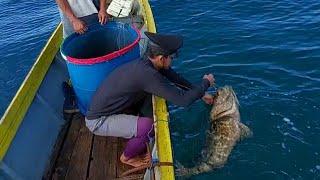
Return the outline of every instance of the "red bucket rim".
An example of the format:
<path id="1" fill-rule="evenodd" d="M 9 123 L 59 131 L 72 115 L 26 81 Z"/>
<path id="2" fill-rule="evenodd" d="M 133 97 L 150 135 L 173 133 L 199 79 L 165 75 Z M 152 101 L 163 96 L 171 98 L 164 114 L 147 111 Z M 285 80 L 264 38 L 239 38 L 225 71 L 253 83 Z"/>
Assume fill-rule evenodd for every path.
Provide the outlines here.
<path id="1" fill-rule="evenodd" d="M 100 63 L 106 62 L 118 57 L 126 53 L 135 47 L 139 42 L 141 38 L 141 36 L 140 32 L 135 26 L 131 26 L 132 29 L 136 32 L 138 36 L 135 41 L 123 48 L 119 50 L 99 57 L 89 58 L 76 58 L 69 56 L 64 56 L 63 53 L 61 53 L 65 58 L 68 62 L 75 64 L 82 65 L 88 65 Z"/>

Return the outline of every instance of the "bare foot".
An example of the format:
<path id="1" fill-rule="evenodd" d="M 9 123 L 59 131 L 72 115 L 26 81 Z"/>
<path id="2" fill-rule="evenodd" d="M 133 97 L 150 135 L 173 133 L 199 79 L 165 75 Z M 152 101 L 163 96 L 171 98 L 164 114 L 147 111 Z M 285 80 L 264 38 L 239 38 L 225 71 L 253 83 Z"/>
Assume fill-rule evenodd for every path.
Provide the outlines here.
<path id="1" fill-rule="evenodd" d="M 122 163 L 130 165 L 134 167 L 138 167 L 140 166 L 149 164 L 151 161 L 151 156 L 150 158 L 149 154 L 145 154 L 140 156 L 137 156 L 133 158 L 130 158 L 130 159 L 124 156 L 123 152 L 120 158 L 120 160 Z"/>

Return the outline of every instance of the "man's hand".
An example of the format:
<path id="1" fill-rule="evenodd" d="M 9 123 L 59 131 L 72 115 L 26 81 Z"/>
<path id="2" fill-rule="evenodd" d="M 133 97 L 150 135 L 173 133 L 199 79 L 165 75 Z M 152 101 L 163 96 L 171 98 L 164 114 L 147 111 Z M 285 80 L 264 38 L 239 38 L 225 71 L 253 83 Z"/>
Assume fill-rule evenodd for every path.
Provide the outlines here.
<path id="1" fill-rule="evenodd" d="M 202 97 L 202 99 L 206 104 L 211 105 L 213 104 L 214 100 L 214 96 L 207 93 Z"/>
<path id="2" fill-rule="evenodd" d="M 105 24 L 107 22 L 108 16 L 105 10 L 100 10 L 98 14 L 99 22 L 101 25 Z"/>
<path id="3" fill-rule="evenodd" d="M 215 79 L 213 75 L 211 74 L 206 74 L 208 75 L 204 75 L 203 78 L 203 79 L 207 79 L 210 83 L 210 86 L 213 86 L 215 82 Z"/>
<path id="4" fill-rule="evenodd" d="M 75 32 L 81 34 L 85 33 L 86 30 L 87 32 L 87 27 L 85 23 L 79 19 L 77 18 L 73 18 L 71 21 L 73 28 Z"/>

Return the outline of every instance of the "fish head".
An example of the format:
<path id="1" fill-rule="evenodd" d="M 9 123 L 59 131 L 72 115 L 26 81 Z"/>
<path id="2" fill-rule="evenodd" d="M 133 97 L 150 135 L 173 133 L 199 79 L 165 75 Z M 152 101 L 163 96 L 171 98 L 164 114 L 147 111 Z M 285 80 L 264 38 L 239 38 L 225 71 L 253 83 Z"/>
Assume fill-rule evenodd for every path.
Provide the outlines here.
<path id="1" fill-rule="evenodd" d="M 213 107 L 211 111 L 211 119 L 214 120 L 215 120 L 223 116 L 231 115 L 235 113 L 239 113 L 238 107 L 239 105 L 239 103 L 235 93 L 232 87 L 230 86 L 225 86 L 221 88 L 218 88 L 218 90 L 217 90 L 213 104 Z"/>

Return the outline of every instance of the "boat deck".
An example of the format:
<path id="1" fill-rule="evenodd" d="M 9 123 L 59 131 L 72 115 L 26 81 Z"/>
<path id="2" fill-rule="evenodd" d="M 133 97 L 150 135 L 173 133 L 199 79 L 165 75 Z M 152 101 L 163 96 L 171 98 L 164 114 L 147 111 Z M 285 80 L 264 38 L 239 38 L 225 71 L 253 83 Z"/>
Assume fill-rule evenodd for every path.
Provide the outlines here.
<path id="1" fill-rule="evenodd" d="M 50 164 L 46 173 L 42 179 L 75 179 L 79 180 L 90 179 L 129 179 L 127 178 L 118 178 L 122 173 L 131 168 L 132 167 L 124 164 L 119 161 L 120 156 L 125 146 L 126 140 L 122 138 L 110 137 L 95 136 L 86 128 L 84 118 L 81 114 L 76 114 L 66 118 L 68 122 L 63 128 L 56 143 L 54 152 L 52 156 Z M 130 176 L 130 179 L 143 179 L 144 171 L 140 171 L 135 174 Z"/>

